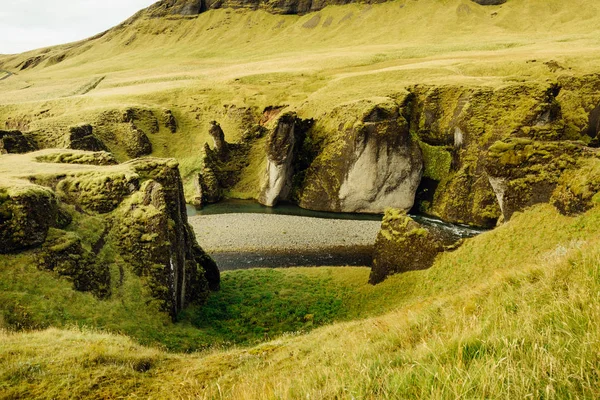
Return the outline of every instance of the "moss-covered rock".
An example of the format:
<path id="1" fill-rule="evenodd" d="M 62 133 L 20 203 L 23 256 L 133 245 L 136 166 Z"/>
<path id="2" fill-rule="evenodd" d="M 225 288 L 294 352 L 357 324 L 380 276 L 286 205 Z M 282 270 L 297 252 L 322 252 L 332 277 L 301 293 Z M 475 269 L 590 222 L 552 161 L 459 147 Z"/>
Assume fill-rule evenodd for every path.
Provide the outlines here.
<path id="1" fill-rule="evenodd" d="M 513 213 L 535 204 L 549 202 L 563 172 L 576 167 L 578 160 L 584 156 L 584 149 L 581 144 L 569 142 L 544 142 L 516 138 L 497 142 L 490 148 L 487 160 L 486 168 L 499 203 L 505 220 L 509 220 Z"/>
<path id="2" fill-rule="evenodd" d="M 0 154 L 12 153 L 13 154 L 25 153 L 35 151 L 37 147 L 33 140 L 26 136 L 20 131 L 4 131 L 0 130 Z"/>
<path id="3" fill-rule="evenodd" d="M 555 84 L 541 85 L 522 84 L 509 86 L 498 89 L 445 86 L 438 87 L 418 86 L 411 88 L 411 132 L 419 138 L 425 159 L 426 177 L 419 188 L 417 202 L 421 211 L 437 216 L 448 222 L 468 224 L 478 226 L 493 226 L 502 213 L 486 171 L 486 165 L 489 147 L 497 141 L 517 137 L 548 140 L 564 140 L 568 137 L 565 131 L 565 123 L 560 103 L 557 99 L 561 88 Z"/>
<path id="4" fill-rule="evenodd" d="M 42 245 L 37 253 L 40 268 L 51 270 L 73 281 L 75 289 L 91 292 L 100 297 L 109 296 L 115 283 L 111 282 L 111 270 L 123 280 L 128 275 L 139 276 L 161 308 L 175 318 L 184 307 L 192 302 L 203 303 L 210 290 L 219 290 L 220 274 L 216 265 L 197 243 L 192 229 L 188 224 L 182 183 L 177 163 L 173 160 L 149 158 L 133 160 L 124 164 L 106 165 L 41 163 L 40 160 L 58 161 L 64 158 L 78 161 L 95 159 L 94 153 L 64 151 L 68 155 L 61 156 L 56 149 L 19 156 L 10 156 L 0 159 L 0 170 L 9 174 L 0 191 L 0 253 L 19 251 L 30 247 Z M 20 168 L 29 171 L 25 177 L 21 175 Z M 62 228 L 52 230 L 48 237 L 50 227 Z"/>
<path id="5" fill-rule="evenodd" d="M 46 239 L 50 226 L 57 226 L 58 210 L 57 198 L 51 190 L 40 186 L 16 183 L 12 185 L 3 184 L 0 188 L 0 253 L 8 253 L 20 251 L 27 248 L 41 245 Z"/>
<path id="6" fill-rule="evenodd" d="M 66 148 L 70 149 L 92 151 L 98 152 L 99 151 L 108 151 L 108 149 L 102 141 L 93 134 L 93 127 L 89 124 L 84 124 L 80 125 L 69 127 L 69 133 L 67 137 Z"/>
<path id="7" fill-rule="evenodd" d="M 44 269 L 53 271 L 60 276 L 67 277 L 72 280 L 75 289 L 81 291 L 88 291 L 101 298 L 107 297 L 111 294 L 110 275 L 109 266 L 97 259 L 95 254 L 85 249 L 82 245 L 81 238 L 74 233 L 51 229 L 50 234 L 37 255 L 38 267 Z"/>
<path id="8" fill-rule="evenodd" d="M 574 215 L 585 212 L 600 203 L 600 161 L 597 154 L 593 154 L 590 158 L 580 161 L 578 168 L 574 168 L 566 171 L 562 174 L 552 195 L 550 201 L 562 214 L 569 215 Z"/>
<path id="9" fill-rule="evenodd" d="M 68 176 L 58 182 L 55 189 L 61 201 L 81 207 L 83 210 L 100 213 L 107 213 L 112 211 L 118 207 L 125 198 L 139 189 L 139 182 L 138 178 L 134 173 L 108 173 L 98 174 L 90 173 Z"/>
<path id="10" fill-rule="evenodd" d="M 443 238 L 437 233 L 420 225 L 405 214 L 404 210 L 392 209 L 387 209 L 383 219 L 381 229 L 376 240 L 373 259 L 373 263 L 369 280 L 370 284 L 376 284 L 381 282 L 389 275 L 407 271 L 427 269 L 432 265 L 436 256 L 444 250 Z"/>
<path id="11" fill-rule="evenodd" d="M 176 119 L 171 110 L 165 108 L 162 112 L 162 122 L 165 127 L 172 133 L 176 133 L 178 128 L 177 120 Z"/>

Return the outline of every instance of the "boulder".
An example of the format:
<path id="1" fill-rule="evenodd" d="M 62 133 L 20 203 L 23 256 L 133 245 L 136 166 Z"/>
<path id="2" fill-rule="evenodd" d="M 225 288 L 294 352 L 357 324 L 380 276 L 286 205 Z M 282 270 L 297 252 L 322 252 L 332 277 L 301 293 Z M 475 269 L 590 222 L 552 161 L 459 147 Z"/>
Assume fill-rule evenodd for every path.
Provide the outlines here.
<path id="1" fill-rule="evenodd" d="M 36 150 L 36 146 L 34 142 L 19 131 L 4 131 L 0 130 L 0 154 L 4 154 L 11 153 L 15 154 L 31 152 Z"/>
<path id="2" fill-rule="evenodd" d="M 382 282 L 387 276 L 402 272 L 427 269 L 431 267 L 437 255 L 444 250 L 444 241 L 442 236 L 434 230 L 425 228 L 410 218 L 403 210 L 393 209 L 387 209 L 383 219 L 381 229 L 376 240 L 373 259 L 373 263 L 369 279 L 370 284 L 376 284 Z"/>

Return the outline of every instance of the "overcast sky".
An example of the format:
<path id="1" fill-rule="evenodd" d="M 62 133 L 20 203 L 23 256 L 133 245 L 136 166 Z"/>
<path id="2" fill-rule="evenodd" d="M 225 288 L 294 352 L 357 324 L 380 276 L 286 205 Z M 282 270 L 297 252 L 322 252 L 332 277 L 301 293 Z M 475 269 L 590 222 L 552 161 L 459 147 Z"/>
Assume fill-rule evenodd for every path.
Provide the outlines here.
<path id="1" fill-rule="evenodd" d="M 152 4 L 158 0 L 0 0 L 0 54 L 6 54 L 17 53 L 38 48 L 80 40 L 92 36 L 116 25 L 129 17 L 139 10 Z"/>

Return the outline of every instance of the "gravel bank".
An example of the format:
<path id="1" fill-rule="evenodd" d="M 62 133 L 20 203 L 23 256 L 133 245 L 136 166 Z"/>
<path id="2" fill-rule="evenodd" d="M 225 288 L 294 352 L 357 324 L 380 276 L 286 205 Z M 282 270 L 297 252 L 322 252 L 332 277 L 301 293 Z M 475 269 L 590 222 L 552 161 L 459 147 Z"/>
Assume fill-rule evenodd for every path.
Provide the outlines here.
<path id="1" fill-rule="evenodd" d="M 198 216 L 189 217 L 189 221 L 193 227 L 200 245 L 209 253 L 240 251 L 267 250 L 279 251 L 288 250 L 316 250 L 336 247 L 373 246 L 381 224 L 379 221 L 344 220 L 315 218 L 283 215 L 253 214 L 226 214 Z"/>

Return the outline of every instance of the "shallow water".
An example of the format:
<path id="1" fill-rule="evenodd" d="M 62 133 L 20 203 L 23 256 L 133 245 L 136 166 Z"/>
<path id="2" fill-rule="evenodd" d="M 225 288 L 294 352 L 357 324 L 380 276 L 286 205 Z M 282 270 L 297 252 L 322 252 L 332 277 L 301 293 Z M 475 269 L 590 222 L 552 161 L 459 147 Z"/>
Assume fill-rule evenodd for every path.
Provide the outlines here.
<path id="1" fill-rule="evenodd" d="M 270 268 L 304 266 L 318 266 L 322 265 L 333 266 L 370 266 L 372 261 L 372 247 L 356 246 L 337 247 L 330 250 L 316 250 L 307 245 L 306 249 L 283 251 L 258 250 L 250 252 L 216 252 L 211 254 L 221 270 L 228 270 L 258 268 Z M 227 200 L 219 203 L 209 205 L 199 210 L 188 204 L 187 209 L 188 216 L 195 216 L 240 213 L 252 213 L 299 216 L 313 218 L 382 221 L 383 214 L 367 214 L 337 213 L 307 210 L 292 204 L 281 204 L 275 207 L 266 207 L 254 201 L 244 200 Z M 416 221 L 425 226 L 436 229 L 450 242 L 479 235 L 483 231 L 466 226 L 449 224 L 437 219 L 421 215 L 409 215 Z"/>
<path id="2" fill-rule="evenodd" d="M 278 268 L 299 267 L 322 266 L 370 266 L 372 262 L 372 249 L 347 247 L 343 249 L 324 250 L 317 252 L 310 252 L 294 251 L 284 252 L 280 251 L 230 252 L 221 252 L 210 255 L 215 260 L 221 271 L 257 268 Z"/>

